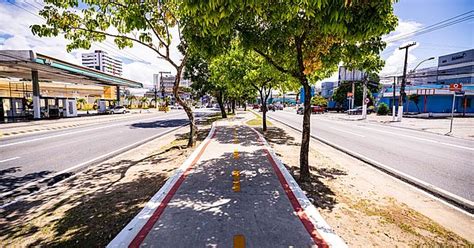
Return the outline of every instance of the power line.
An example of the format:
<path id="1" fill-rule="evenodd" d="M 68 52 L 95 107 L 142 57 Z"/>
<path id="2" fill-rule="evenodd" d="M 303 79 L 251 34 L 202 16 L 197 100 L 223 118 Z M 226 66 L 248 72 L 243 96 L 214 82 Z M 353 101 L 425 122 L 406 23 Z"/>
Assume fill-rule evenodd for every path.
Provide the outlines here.
<path id="1" fill-rule="evenodd" d="M 127 58 L 131 57 L 135 58 L 133 59 L 142 63 L 150 63 L 128 52 L 122 50 L 120 51 L 112 47 L 112 50 L 109 50 L 110 48 L 107 48 L 99 43 L 95 43 L 96 46 L 103 49 L 108 52 L 113 53 L 122 57 Z M 7 2 L 25 11 L 34 16 L 43 20 L 45 20 L 45 18 L 19 5 L 18 5 L 14 2 Z M 41 9 L 29 3 L 25 2 L 28 5 L 38 10 L 42 10 Z M 109 41 L 106 40 L 103 44 L 106 45 Z M 110 47 L 110 43 L 109 46 Z"/>
<path id="2" fill-rule="evenodd" d="M 386 42 L 392 42 L 404 39 L 412 36 L 416 36 L 430 32 L 432 32 L 443 28 L 463 22 L 471 19 L 474 18 L 473 14 L 474 10 L 472 10 L 462 14 L 449 18 L 439 22 L 420 29 L 414 31 L 406 34 L 401 35 L 397 37 L 394 37 L 391 39 L 386 40 Z"/>

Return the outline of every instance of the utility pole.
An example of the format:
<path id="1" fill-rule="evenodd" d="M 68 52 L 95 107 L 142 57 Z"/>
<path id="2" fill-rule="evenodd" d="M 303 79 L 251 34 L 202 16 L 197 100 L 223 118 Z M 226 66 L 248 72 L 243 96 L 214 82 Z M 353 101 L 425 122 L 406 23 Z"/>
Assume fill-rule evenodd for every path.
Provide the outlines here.
<path id="1" fill-rule="evenodd" d="M 400 121 L 402 120 L 403 110 L 403 105 L 405 102 L 406 95 L 405 91 L 406 81 L 407 63 L 408 53 L 408 48 L 412 46 L 416 45 L 416 41 L 401 47 L 399 47 L 399 50 L 401 50 L 405 49 L 405 56 L 404 63 L 403 76 L 401 85 L 400 90 L 400 99 L 398 113 L 398 120 Z"/>
<path id="2" fill-rule="evenodd" d="M 366 119 L 367 117 L 367 106 L 368 102 L 366 101 L 367 95 L 367 78 L 362 82 L 363 84 L 363 91 L 362 108 L 362 119 Z"/>
<path id="3" fill-rule="evenodd" d="M 352 81 L 352 92 L 351 105 L 351 109 L 355 108 L 354 107 L 355 99 L 355 83 L 356 82 Z"/>
<path id="4" fill-rule="evenodd" d="M 396 119 L 396 107 L 395 103 L 396 95 L 396 81 L 397 77 L 395 76 L 394 75 L 393 84 L 393 90 L 392 107 L 392 121 L 395 121 Z"/>

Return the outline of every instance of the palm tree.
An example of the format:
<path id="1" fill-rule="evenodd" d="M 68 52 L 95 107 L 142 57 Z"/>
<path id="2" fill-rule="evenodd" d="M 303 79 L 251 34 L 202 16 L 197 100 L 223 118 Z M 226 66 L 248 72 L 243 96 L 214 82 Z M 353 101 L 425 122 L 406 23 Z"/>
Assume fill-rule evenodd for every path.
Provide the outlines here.
<path id="1" fill-rule="evenodd" d="M 131 108 L 133 104 L 133 101 L 137 99 L 136 96 L 132 95 L 128 95 L 126 98 L 129 106 L 127 107 Z"/>
<path id="2" fill-rule="evenodd" d="M 77 102 L 79 109 L 82 109 L 87 102 L 86 99 L 82 98 L 79 98 L 78 100 L 77 98 Z"/>
<path id="3" fill-rule="evenodd" d="M 149 99 L 145 96 L 144 96 L 140 98 L 140 108 L 147 104 L 149 101 Z"/>

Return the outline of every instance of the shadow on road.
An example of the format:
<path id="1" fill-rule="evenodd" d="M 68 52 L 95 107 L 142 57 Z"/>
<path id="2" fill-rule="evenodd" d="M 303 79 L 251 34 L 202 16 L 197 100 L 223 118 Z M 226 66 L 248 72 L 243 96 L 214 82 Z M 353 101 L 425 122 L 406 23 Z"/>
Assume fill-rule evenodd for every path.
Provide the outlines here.
<path id="1" fill-rule="evenodd" d="M 82 177 L 75 177 L 33 197 L 0 210 L 0 243 L 8 245 L 8 240 L 14 240 L 21 243 L 25 241 L 34 242 L 29 246 L 54 247 L 103 247 L 142 209 L 144 205 L 161 187 L 165 183 L 169 172 L 175 169 L 173 161 L 176 157 L 185 156 L 186 150 L 182 150 L 177 147 L 171 147 L 161 152 L 139 160 L 122 160 L 112 163 L 107 163 L 92 167 L 83 172 Z M 148 171 L 143 173 L 137 166 L 145 166 Z"/>
<path id="2" fill-rule="evenodd" d="M 186 119 L 172 119 L 168 120 L 160 120 L 149 122 L 143 122 L 135 123 L 129 126 L 133 129 L 134 128 L 155 128 L 172 127 L 176 127 L 184 125 L 188 123 L 188 120 Z"/>
<path id="3" fill-rule="evenodd" d="M 44 178 L 53 172 L 51 171 L 41 171 L 24 175 L 14 175 L 21 171 L 21 167 L 17 166 L 18 167 L 12 167 L 0 170 L 0 193 L 8 192 L 13 190 L 24 185 L 29 182 L 39 180 Z"/>

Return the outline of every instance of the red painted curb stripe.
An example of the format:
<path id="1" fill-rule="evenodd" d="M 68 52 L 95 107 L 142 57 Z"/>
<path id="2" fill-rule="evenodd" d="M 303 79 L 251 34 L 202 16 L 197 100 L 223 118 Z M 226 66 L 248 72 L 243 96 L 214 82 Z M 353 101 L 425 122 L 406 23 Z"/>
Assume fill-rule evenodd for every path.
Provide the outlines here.
<path id="1" fill-rule="evenodd" d="M 269 151 L 261 139 L 260 135 L 256 134 L 260 137 L 259 138 L 260 143 L 264 146 L 264 150 L 268 159 L 272 166 L 287 196 L 297 215 L 317 246 L 327 248 L 329 246 L 324 239 L 320 235 L 300 204 L 290 187 L 288 183 L 274 160 Z"/>
<path id="2" fill-rule="evenodd" d="M 162 201 L 160 205 L 155 211 L 135 237 L 129 245 L 129 248 L 138 248 L 158 220 L 168 204 L 175 194 L 186 177 L 204 152 L 211 140 L 208 140 L 201 150 L 195 158 L 190 165 L 183 173 L 173 186 L 165 197 Z M 215 137 L 217 130 L 216 128 L 211 138 L 212 139 Z"/>

